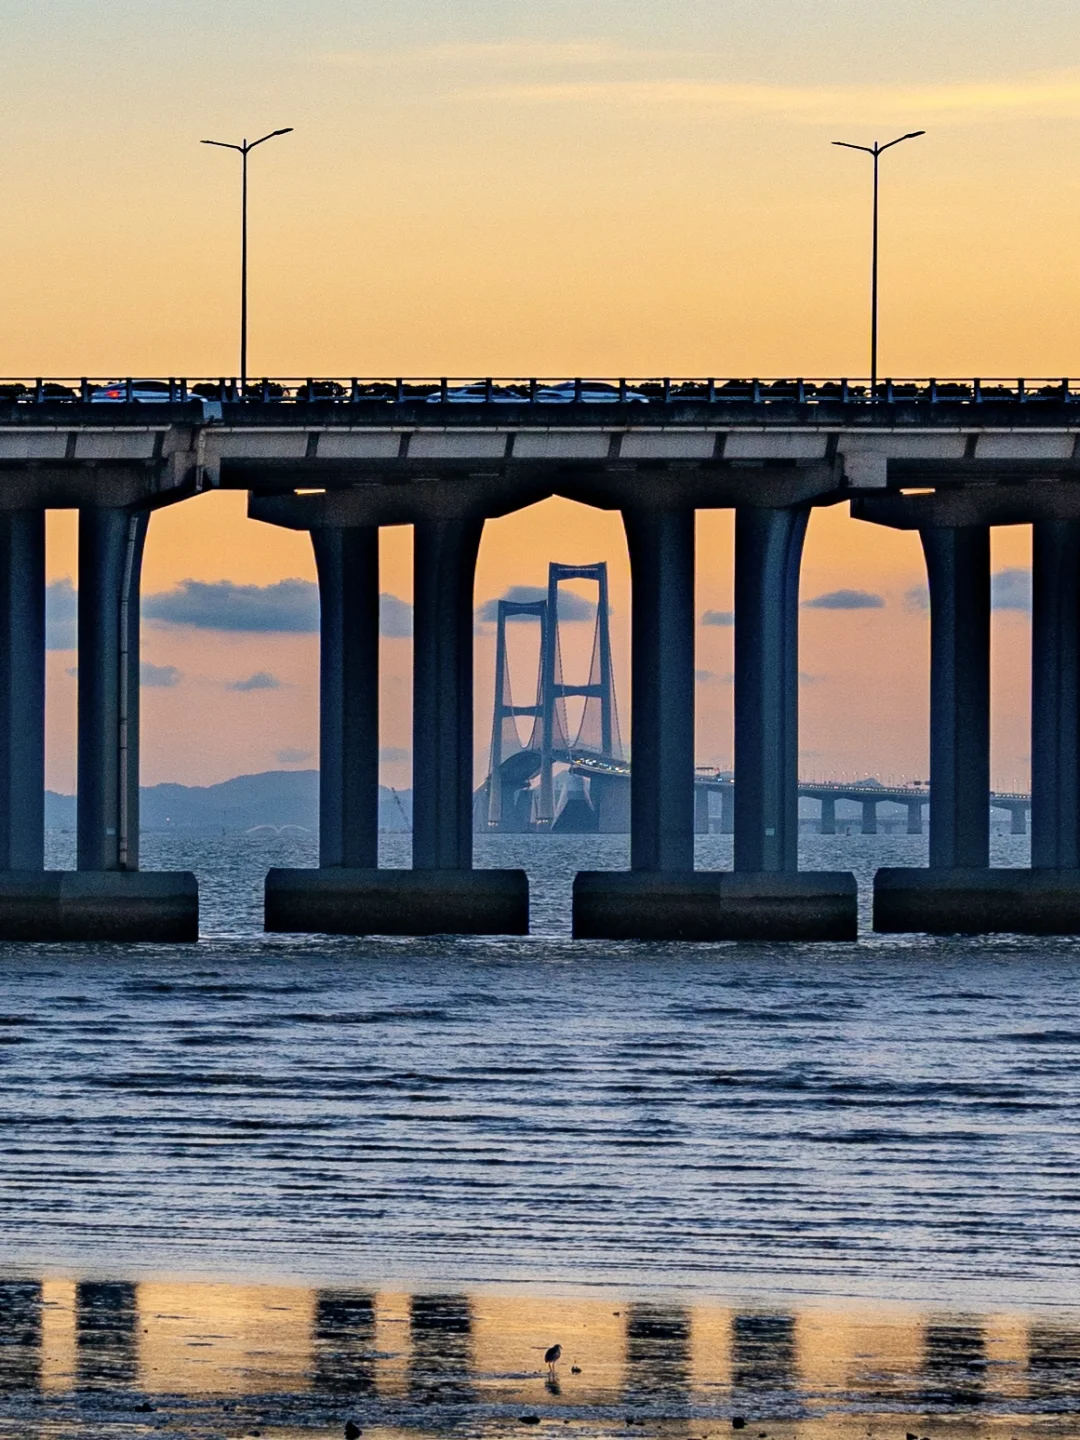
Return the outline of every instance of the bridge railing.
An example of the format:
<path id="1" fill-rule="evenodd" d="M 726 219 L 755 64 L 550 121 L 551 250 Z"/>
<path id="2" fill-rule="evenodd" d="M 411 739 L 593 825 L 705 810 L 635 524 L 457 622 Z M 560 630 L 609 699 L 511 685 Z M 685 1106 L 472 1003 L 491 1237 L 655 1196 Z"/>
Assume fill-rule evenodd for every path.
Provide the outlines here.
<path id="1" fill-rule="evenodd" d="M 576 377 L 284 377 L 249 379 L 242 392 L 236 377 L 97 377 L 0 377 L 0 404 L 177 403 L 204 401 L 255 406 L 297 403 L 342 406 L 422 404 L 441 405 L 597 405 L 744 404 L 749 406 L 842 404 L 861 407 L 886 404 L 953 405 L 1067 403 L 1080 402 L 1080 387 L 1073 387 L 1068 378 L 891 378 L 879 381 L 872 395 L 869 380 L 856 378 Z"/>

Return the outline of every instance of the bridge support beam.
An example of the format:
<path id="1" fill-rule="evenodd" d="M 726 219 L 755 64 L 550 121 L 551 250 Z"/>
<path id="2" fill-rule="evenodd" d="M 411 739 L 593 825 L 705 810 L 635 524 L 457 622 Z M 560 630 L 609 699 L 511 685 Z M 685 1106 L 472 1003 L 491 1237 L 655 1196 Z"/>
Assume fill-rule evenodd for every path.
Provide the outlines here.
<path id="1" fill-rule="evenodd" d="M 649 872 L 686 872 L 694 869 L 694 646 L 695 516 L 692 510 L 626 509 L 624 517 L 632 575 L 632 707 L 633 775 L 631 787 L 631 869 Z"/>
<path id="2" fill-rule="evenodd" d="M 1033 525 L 1031 784 L 1031 864 L 1037 868 L 1080 869 L 1080 521 L 1040 521 Z"/>
<path id="3" fill-rule="evenodd" d="M 694 792 L 694 835 L 708 835 L 710 831 L 710 821 L 709 790 L 704 786 L 696 786 Z"/>
<path id="4" fill-rule="evenodd" d="M 581 872 L 574 885 L 574 934 L 590 938 L 695 939 L 855 939 L 857 928 L 855 881 L 850 874 L 797 873 L 797 619 L 799 563 L 807 516 L 806 510 L 739 510 L 736 521 L 735 876 L 693 871 L 693 753 L 694 516 L 690 511 L 624 510 L 633 581 L 633 751 L 631 873 Z"/>
<path id="5" fill-rule="evenodd" d="M 413 868 L 433 870 L 470 870 L 472 866 L 472 766 L 473 583 L 483 521 L 423 521 L 414 526 L 413 835 Z"/>
<path id="6" fill-rule="evenodd" d="M 862 810 L 861 829 L 861 835 L 874 835 L 878 834 L 877 811 L 877 801 L 864 799 L 861 803 Z"/>
<path id="7" fill-rule="evenodd" d="M 734 869 L 747 872 L 798 872 L 798 596 L 801 555 L 809 512 L 804 509 L 767 510 L 743 506 L 736 511 L 735 556 L 735 643 L 734 752 L 735 762 Z"/>
<path id="8" fill-rule="evenodd" d="M 373 784 L 377 804 L 377 714 L 377 671 L 347 675 L 348 670 L 377 654 L 377 539 L 321 542 L 320 583 L 342 608 L 341 617 L 333 605 L 323 622 L 324 704 L 332 707 L 322 729 L 338 747 L 334 777 L 322 780 L 322 796 L 332 787 L 330 819 L 321 819 L 320 841 L 329 840 L 332 859 L 316 871 L 276 869 L 268 873 L 265 891 L 265 924 L 267 931 L 359 934 L 526 933 L 528 928 L 528 883 L 522 870 L 472 870 L 473 581 L 484 519 L 471 515 L 454 518 L 418 518 L 414 526 L 413 795 L 413 870 L 378 870 L 371 802 Z"/>
<path id="9" fill-rule="evenodd" d="M 9 511 L 0 515 L 0 872 L 44 870 L 45 709 L 45 542 L 43 510 Z"/>
<path id="10" fill-rule="evenodd" d="M 836 835 L 836 798 L 832 796 L 822 796 L 820 800 L 820 818 L 819 833 L 826 835 Z"/>
<path id="11" fill-rule="evenodd" d="M 4 586 L 26 583 L 21 603 L 26 630 L 10 653 L 25 670 L 26 694 L 19 701 L 28 732 L 17 744 L 29 772 L 20 783 L 23 818 L 17 846 L 9 845 L 10 866 L 0 875 L 0 937 L 7 939 L 71 941 L 186 941 L 198 938 L 198 894 L 196 878 L 188 872 L 140 873 L 138 867 L 139 580 L 147 513 L 117 508 L 83 508 L 79 520 L 79 612 L 77 873 L 45 872 L 37 832 L 40 804 L 40 698 L 43 688 L 43 529 L 41 515 L 4 521 L 0 555 Z M 1 613 L 9 628 L 15 616 L 10 598 L 3 596 Z M 5 724 L 16 717 L 9 702 L 4 708 Z"/>
<path id="12" fill-rule="evenodd" d="M 923 801 L 919 800 L 907 801 L 907 835 L 921 835 L 923 831 Z"/>
<path id="13" fill-rule="evenodd" d="M 720 788 L 721 810 L 720 833 L 726 835 L 734 835 L 734 788 L 731 784 Z"/>
<path id="14" fill-rule="evenodd" d="M 988 526 L 921 531 L 928 572 L 931 624 L 930 731 L 930 784 L 932 799 L 930 815 L 929 854 L 931 869 L 987 867 L 989 858 L 990 559 Z"/>
<path id="15" fill-rule="evenodd" d="M 988 525 L 971 524 L 921 530 L 928 574 L 931 613 L 930 864 L 927 870 L 888 868 L 877 871 L 874 892 L 874 928 L 880 931 L 1060 933 L 1080 928 L 1080 893 L 1074 872 L 989 869 L 990 559 Z"/>
<path id="16" fill-rule="evenodd" d="M 379 641 L 379 534 L 376 526 L 314 529 L 311 533 L 317 568 L 320 600 L 320 868 L 374 868 L 378 865 L 379 751 L 378 709 Z"/>

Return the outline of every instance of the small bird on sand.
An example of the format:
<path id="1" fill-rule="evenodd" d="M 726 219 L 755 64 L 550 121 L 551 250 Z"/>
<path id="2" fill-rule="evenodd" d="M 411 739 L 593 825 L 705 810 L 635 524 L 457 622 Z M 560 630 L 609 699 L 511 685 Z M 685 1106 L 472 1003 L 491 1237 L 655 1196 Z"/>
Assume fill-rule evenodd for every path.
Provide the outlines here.
<path id="1" fill-rule="evenodd" d="M 560 1358 L 562 1353 L 561 1344 L 555 1344 L 545 1351 L 544 1359 L 552 1374 L 554 1374 L 556 1364 Z"/>

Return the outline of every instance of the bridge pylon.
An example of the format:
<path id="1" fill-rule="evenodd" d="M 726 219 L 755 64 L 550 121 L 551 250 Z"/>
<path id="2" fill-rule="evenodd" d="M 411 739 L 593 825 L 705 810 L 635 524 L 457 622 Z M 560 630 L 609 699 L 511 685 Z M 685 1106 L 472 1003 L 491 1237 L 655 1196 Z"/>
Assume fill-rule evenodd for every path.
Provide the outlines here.
<path id="1" fill-rule="evenodd" d="M 607 562 L 584 565 L 550 563 L 546 598 L 527 601 L 499 600 L 497 610 L 495 688 L 489 780 L 486 801 L 487 821 L 492 829 L 550 828 L 555 824 L 554 766 L 582 753 L 616 760 L 623 756 L 612 664 Z M 564 678 L 560 637 L 559 587 L 573 578 L 597 582 L 597 603 L 589 672 L 585 683 L 568 683 Z M 513 700 L 506 637 L 506 623 L 525 618 L 536 618 L 540 625 L 539 662 L 535 698 L 530 704 L 518 705 Z M 538 773 L 540 783 L 528 817 L 518 810 L 523 786 Z M 582 698 L 585 702 L 575 736 L 571 737 L 565 702 L 569 698 Z M 523 746 L 517 728 L 518 717 L 531 717 L 534 723 L 528 741 Z M 520 774 L 513 774 L 515 755 L 521 755 Z"/>

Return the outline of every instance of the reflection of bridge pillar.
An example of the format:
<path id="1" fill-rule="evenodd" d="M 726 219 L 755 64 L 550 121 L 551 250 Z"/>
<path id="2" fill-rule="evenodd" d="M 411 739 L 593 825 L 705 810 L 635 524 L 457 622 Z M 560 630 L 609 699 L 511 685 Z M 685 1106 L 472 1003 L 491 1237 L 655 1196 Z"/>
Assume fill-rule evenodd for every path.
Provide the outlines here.
<path id="1" fill-rule="evenodd" d="M 316 1292 L 313 1331 L 315 1353 L 311 1384 L 316 1391 L 338 1395 L 368 1395 L 374 1392 L 375 1307 L 373 1294 L 352 1290 L 322 1290 Z"/>
<path id="2" fill-rule="evenodd" d="M 0 765 L 0 871 L 44 869 L 45 604 L 45 550 L 44 511 L 7 511 L 0 519 Z"/>
<path id="3" fill-rule="evenodd" d="M 820 833 L 824 835 L 836 835 L 836 796 L 822 796 L 820 800 Z"/>
<path id="4" fill-rule="evenodd" d="M 861 803 L 861 811 L 862 815 L 861 824 L 861 835 L 874 835 L 878 834 L 877 813 L 877 800 L 863 799 Z"/>
<path id="5" fill-rule="evenodd" d="M 640 871 L 692 871 L 694 867 L 694 546 L 695 518 L 693 510 L 649 510 L 625 509 L 624 517 L 632 574 L 632 717 L 633 775 L 631 791 L 631 868 Z"/>
<path id="6" fill-rule="evenodd" d="M 77 1384 L 80 1389 L 106 1388 L 134 1385 L 138 1379 L 139 1357 L 139 1328 L 136 1284 L 128 1282 L 102 1282 L 82 1281 L 76 1287 L 76 1306 Z"/>
<path id="7" fill-rule="evenodd" d="M 808 516 L 806 509 L 754 509 L 744 506 L 736 510 L 735 563 L 735 806 L 734 865 L 737 872 L 796 871 L 798 867 L 798 595 L 800 563 Z"/>
<path id="8" fill-rule="evenodd" d="M 907 801 L 907 835 L 921 835 L 923 831 L 923 800 Z"/>
<path id="9" fill-rule="evenodd" d="M 320 758 L 319 762 L 320 867 L 375 867 L 378 862 L 378 782 L 379 539 L 377 526 L 313 529 L 311 533 L 318 574 L 320 602 Z"/>
<path id="10" fill-rule="evenodd" d="M 1033 525 L 1031 804 L 1031 866 L 1053 869 L 1080 869 L 1080 521 L 1039 521 Z"/>

